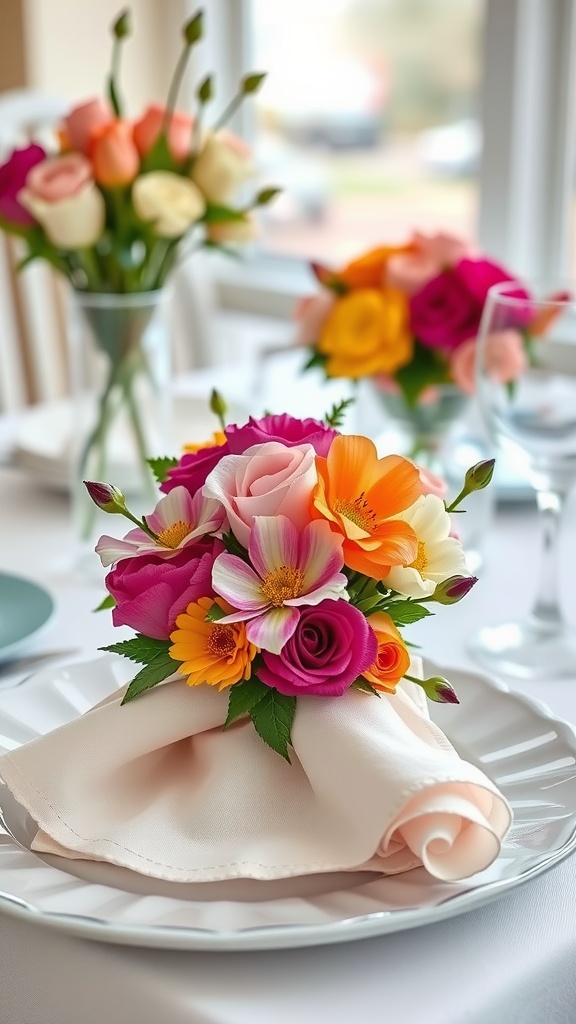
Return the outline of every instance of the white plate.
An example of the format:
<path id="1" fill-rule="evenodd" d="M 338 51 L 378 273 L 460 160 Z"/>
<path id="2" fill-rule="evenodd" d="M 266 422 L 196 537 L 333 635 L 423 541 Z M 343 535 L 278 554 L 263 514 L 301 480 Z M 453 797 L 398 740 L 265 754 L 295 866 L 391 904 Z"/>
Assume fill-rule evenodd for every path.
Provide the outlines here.
<path id="1" fill-rule="evenodd" d="M 28 579 L 10 574 L 0 573 L 0 662 L 12 657 L 50 621 L 54 611 L 54 602 L 50 594 L 43 587 Z"/>
<path id="2" fill-rule="evenodd" d="M 68 489 L 71 476 L 71 450 L 73 426 L 73 403 L 68 397 L 53 402 L 32 406 L 19 414 L 13 453 L 13 462 L 28 473 L 44 486 L 59 491 Z M 191 395 L 174 395 L 174 454 L 178 452 L 184 444 L 205 441 L 218 427 L 217 419 L 209 408 L 208 398 Z M 120 452 L 117 462 L 109 468 L 109 478 L 126 489 L 126 461 Z M 231 403 L 228 417 L 231 422 L 247 420 L 248 412 L 237 403 Z M 127 434 L 126 447 L 132 442 Z"/>
<path id="3" fill-rule="evenodd" d="M 569 724 L 555 720 L 545 708 L 473 673 L 445 669 L 462 697 L 460 706 L 433 706 L 433 713 L 462 755 L 479 765 L 499 786 L 514 808 L 515 820 L 497 861 L 486 871 L 458 884 L 439 883 L 422 869 L 384 878 L 365 873 L 327 874 L 275 882 L 244 880 L 196 884 L 165 883 L 101 863 L 70 861 L 33 852 L 28 848 L 35 830 L 33 822 L 5 791 L 0 790 L 0 910 L 47 927 L 96 940 L 138 946 L 194 950 L 250 950 L 311 946 L 352 940 L 415 927 L 448 918 L 496 899 L 560 861 L 576 846 L 576 734 Z M 0 694 L 0 751 L 11 749 L 76 717 L 125 681 L 124 663 L 109 657 L 56 669 L 44 669 L 26 686 Z"/>

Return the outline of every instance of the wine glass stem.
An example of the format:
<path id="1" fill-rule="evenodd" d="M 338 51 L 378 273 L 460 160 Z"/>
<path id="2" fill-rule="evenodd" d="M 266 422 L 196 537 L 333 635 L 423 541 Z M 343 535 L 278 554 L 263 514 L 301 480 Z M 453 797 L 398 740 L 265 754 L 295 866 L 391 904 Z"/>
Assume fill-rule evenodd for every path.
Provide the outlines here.
<path id="1" fill-rule="evenodd" d="M 537 489 L 537 500 L 542 528 L 542 560 L 537 598 L 530 614 L 531 625 L 541 631 L 548 633 L 561 632 L 565 626 L 559 602 L 559 539 L 564 500 L 564 494 L 559 491 Z"/>

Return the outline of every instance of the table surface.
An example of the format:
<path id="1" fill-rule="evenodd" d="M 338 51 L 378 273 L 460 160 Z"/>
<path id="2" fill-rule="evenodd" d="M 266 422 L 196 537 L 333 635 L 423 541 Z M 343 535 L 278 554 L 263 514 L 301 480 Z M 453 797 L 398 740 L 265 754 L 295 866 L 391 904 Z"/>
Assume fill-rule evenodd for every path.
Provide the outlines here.
<path id="1" fill-rule="evenodd" d="M 25 921 L 0 916 L 0 1018 L 4 1024 L 203 1024 L 302 1024 L 399 1021 L 441 1024 L 573 1024 L 576 1018 L 576 859 L 572 858 L 493 904 L 442 923 L 379 938 L 321 948 L 260 953 L 179 953 L 108 946 L 53 933 Z M 7 465 L 0 468 L 0 570 L 33 577 L 53 591 L 58 614 L 44 634 L 30 643 L 26 653 L 75 648 L 74 658 L 93 657 L 96 648 L 119 638 L 107 615 L 91 613 L 104 592 L 97 562 L 92 576 L 70 566 L 70 517 L 66 495 L 40 488 L 31 475 Z M 465 601 L 412 628 L 412 636 L 439 665 L 471 667 L 465 642 L 476 627 L 525 613 L 535 593 L 539 558 L 538 526 L 533 504 L 498 511 L 486 541 L 480 582 Z M 515 688 L 546 702 L 558 716 L 576 722 L 576 672 L 573 680 L 554 683 L 510 683 Z M 570 502 L 563 539 L 561 588 L 567 616 L 576 622 L 571 581 L 576 550 L 574 503 Z M 293 412 L 319 412 L 306 388 L 297 387 L 289 401 Z M 214 382 L 233 385 L 233 370 L 214 375 L 206 371 L 196 376 L 195 390 Z M 13 421 L 0 421 L 0 447 L 7 451 Z M 17 674 L 0 680 L 0 686 L 18 680 Z"/>

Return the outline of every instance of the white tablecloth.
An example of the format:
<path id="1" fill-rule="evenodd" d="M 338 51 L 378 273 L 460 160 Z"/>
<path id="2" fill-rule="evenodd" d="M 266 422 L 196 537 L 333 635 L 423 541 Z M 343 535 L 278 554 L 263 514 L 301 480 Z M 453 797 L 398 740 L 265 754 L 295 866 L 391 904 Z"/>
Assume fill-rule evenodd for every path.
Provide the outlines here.
<path id="1" fill-rule="evenodd" d="M 571 1024 L 576 1020 L 576 860 L 572 857 L 553 870 L 489 906 L 442 923 L 376 939 L 330 947 L 263 953 L 174 953 L 109 946 L 73 938 L 0 915 L 0 1021 L 4 1024 L 292 1024 L 349 1024 L 350 1020 L 371 1024 Z M 0 570 L 31 576 L 51 589 L 57 600 L 57 615 L 49 629 L 30 646 L 28 651 L 77 647 L 76 657 L 93 656 L 97 647 L 119 638 L 106 613 L 91 613 L 103 594 L 100 580 L 71 574 L 67 562 L 69 520 L 66 496 L 42 490 L 20 470 L 0 468 Z M 539 557 L 539 539 L 533 507 L 500 511 L 486 546 L 486 562 L 479 585 L 464 602 L 413 628 L 412 638 L 424 645 L 425 653 L 443 665 L 470 666 L 464 643 L 475 626 L 525 612 L 534 594 Z M 513 685 L 547 702 L 557 714 L 576 723 L 576 673 L 573 682 Z M 567 610 L 574 620 L 573 583 L 576 548 L 572 514 L 563 540 L 562 583 Z"/>

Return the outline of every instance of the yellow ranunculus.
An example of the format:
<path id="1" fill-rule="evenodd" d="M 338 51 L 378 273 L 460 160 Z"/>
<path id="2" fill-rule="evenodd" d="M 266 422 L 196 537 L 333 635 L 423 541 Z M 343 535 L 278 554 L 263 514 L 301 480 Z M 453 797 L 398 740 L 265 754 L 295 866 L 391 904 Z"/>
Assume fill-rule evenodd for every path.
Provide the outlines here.
<path id="1" fill-rule="evenodd" d="M 345 295 L 335 303 L 324 324 L 318 346 L 319 352 L 328 357 L 326 368 L 327 375 L 331 377 L 356 378 L 373 375 L 379 373 L 392 374 L 410 361 L 413 353 L 413 340 L 409 327 L 409 309 L 407 300 L 403 293 L 391 286 L 382 290 L 369 288 L 356 290 Z"/>

